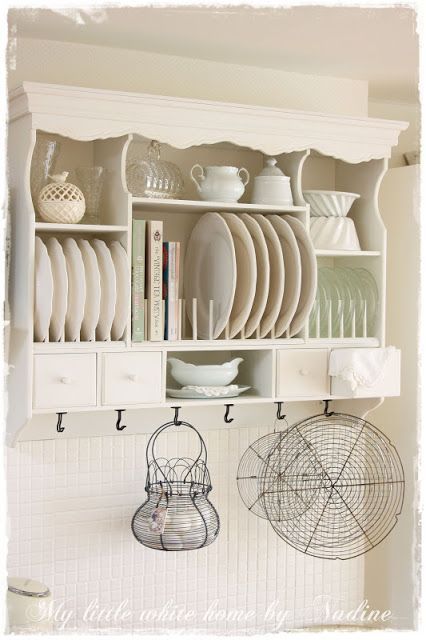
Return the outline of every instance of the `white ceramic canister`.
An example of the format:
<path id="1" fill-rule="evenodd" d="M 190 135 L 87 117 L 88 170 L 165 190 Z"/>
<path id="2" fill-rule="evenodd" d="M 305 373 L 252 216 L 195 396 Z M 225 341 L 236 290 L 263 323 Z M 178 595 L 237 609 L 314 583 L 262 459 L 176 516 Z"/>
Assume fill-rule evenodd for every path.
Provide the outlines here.
<path id="1" fill-rule="evenodd" d="M 41 583 L 31 579 L 15 577 L 8 577 L 7 603 L 8 621 L 9 631 L 15 633 L 47 633 L 53 631 L 53 622 L 50 610 L 50 605 L 52 601 L 51 593 L 48 587 Z"/>
<path id="2" fill-rule="evenodd" d="M 228 202 L 237 202 L 243 194 L 250 178 L 249 172 L 243 167 L 239 169 L 232 166 L 208 166 L 204 168 L 197 164 L 192 167 L 190 174 L 193 181 L 196 184 L 198 193 L 201 199 L 205 201 Z M 199 169 L 201 174 L 197 178 L 194 174 L 194 169 Z M 240 174 L 245 175 L 243 179 Z"/>
<path id="3" fill-rule="evenodd" d="M 282 206 L 293 205 L 293 200 L 290 181 L 290 177 L 284 175 L 280 168 L 276 166 L 277 160 L 274 158 L 267 158 L 266 165 L 259 175 L 255 177 L 252 198 L 252 204 L 261 204 Z"/>

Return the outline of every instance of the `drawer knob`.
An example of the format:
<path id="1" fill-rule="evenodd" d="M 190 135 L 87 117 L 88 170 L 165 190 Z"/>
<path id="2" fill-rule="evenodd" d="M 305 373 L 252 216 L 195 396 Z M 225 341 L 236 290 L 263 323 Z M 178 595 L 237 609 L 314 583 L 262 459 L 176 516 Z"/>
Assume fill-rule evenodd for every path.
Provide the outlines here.
<path id="1" fill-rule="evenodd" d="M 139 380 L 139 376 L 136 374 L 129 374 L 128 377 L 129 380 L 133 382 L 138 382 Z"/>
<path id="2" fill-rule="evenodd" d="M 72 379 L 70 377 L 66 376 L 62 377 L 61 376 L 60 382 L 63 384 L 68 385 L 72 383 Z"/>
<path id="3" fill-rule="evenodd" d="M 305 368 L 301 368 L 299 371 L 299 374 L 302 376 L 308 376 L 310 372 L 309 371 L 309 370 Z"/>

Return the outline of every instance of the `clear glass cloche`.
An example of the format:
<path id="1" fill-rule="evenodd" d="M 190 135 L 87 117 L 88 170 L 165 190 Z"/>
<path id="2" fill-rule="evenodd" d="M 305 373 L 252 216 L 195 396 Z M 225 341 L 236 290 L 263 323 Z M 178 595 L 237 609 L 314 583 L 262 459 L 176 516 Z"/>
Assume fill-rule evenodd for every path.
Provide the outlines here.
<path id="1" fill-rule="evenodd" d="M 126 171 L 128 188 L 132 195 L 140 197 L 159 198 L 179 198 L 182 193 L 184 184 L 183 178 L 179 167 L 173 163 L 161 160 L 160 153 L 160 142 L 153 140 L 149 145 L 146 157 L 140 160 L 136 160 L 128 164 Z"/>

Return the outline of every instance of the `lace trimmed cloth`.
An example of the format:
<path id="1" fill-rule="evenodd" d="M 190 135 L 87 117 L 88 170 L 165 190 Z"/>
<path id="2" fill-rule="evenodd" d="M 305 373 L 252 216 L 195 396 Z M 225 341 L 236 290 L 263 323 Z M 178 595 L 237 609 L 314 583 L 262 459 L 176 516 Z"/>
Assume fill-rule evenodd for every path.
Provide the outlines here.
<path id="1" fill-rule="evenodd" d="M 386 365 L 389 359 L 395 351 L 395 346 L 390 346 L 385 348 L 339 349 L 332 350 L 330 355 L 328 372 L 330 376 L 335 376 L 346 382 L 350 385 L 352 391 L 356 391 L 360 387 L 364 387 L 368 388 L 374 386 L 384 375 Z"/>

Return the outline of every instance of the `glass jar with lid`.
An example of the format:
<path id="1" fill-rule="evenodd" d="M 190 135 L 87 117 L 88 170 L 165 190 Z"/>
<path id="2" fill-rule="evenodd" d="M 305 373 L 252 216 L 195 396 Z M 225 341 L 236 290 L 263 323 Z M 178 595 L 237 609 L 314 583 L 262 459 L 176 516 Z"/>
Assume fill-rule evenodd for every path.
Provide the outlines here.
<path id="1" fill-rule="evenodd" d="M 160 153 L 160 142 L 153 140 L 149 145 L 146 157 L 140 160 L 136 160 L 128 164 L 126 169 L 127 185 L 129 190 L 133 195 L 138 197 L 159 198 L 179 198 L 183 190 L 184 183 L 180 169 L 173 163 L 161 160 Z"/>

